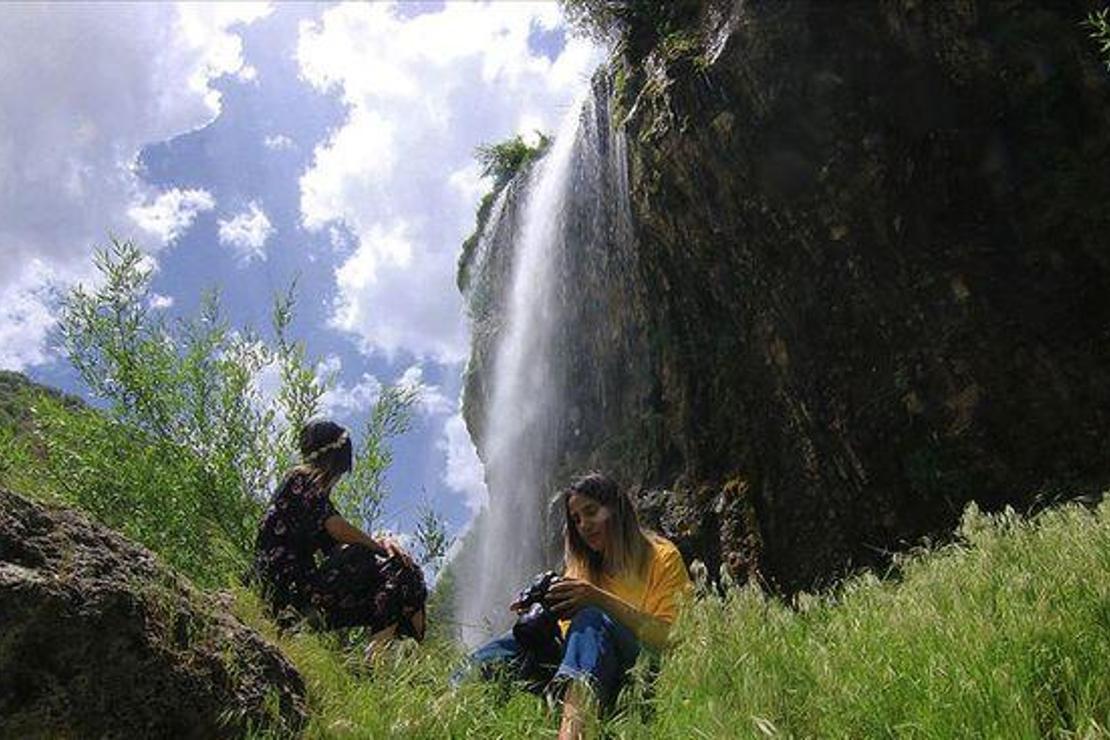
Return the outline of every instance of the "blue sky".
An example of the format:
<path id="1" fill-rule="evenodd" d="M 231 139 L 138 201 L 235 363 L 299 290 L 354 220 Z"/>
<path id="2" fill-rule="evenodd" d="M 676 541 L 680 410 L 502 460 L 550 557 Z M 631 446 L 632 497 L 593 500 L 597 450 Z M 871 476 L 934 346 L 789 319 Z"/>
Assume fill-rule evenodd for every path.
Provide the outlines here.
<path id="1" fill-rule="evenodd" d="M 414 430 L 396 443 L 388 524 L 408 530 L 418 501 L 426 497 L 461 528 L 484 499 L 481 471 L 458 413 L 460 379 L 467 353 L 467 326 L 454 278 L 460 242 L 473 228 L 475 205 L 487 188 L 472 157 L 476 145 L 535 130 L 553 131 L 601 57 L 598 48 L 566 34 L 556 3 L 403 3 L 337 4 L 9 4 L 0 18 L 0 236 L 4 270 L 0 274 L 0 366 L 23 371 L 42 382 L 80 392 L 72 372 L 51 348 L 52 309 L 49 290 L 91 279 L 91 251 L 111 234 L 133 238 L 156 258 L 156 305 L 170 316 L 192 312 L 204 288 L 218 286 L 232 323 L 266 327 L 272 296 L 297 278 L 300 298 L 295 333 L 339 382 L 325 402 L 330 416 L 358 428 L 381 384 L 402 381 L 423 387 Z"/>

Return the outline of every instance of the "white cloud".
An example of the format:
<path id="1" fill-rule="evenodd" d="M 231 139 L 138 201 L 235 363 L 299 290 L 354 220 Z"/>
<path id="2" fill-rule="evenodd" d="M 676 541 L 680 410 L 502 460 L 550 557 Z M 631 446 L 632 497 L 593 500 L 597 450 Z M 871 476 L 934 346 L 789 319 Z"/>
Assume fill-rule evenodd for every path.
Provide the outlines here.
<path id="1" fill-rule="evenodd" d="M 327 356 L 318 363 L 316 370 L 316 377 L 319 382 L 328 382 L 335 379 L 342 370 L 342 361 L 339 356 L 332 354 Z"/>
<path id="2" fill-rule="evenodd" d="M 210 193 L 201 189 L 193 189 L 185 190 L 174 188 L 159 195 L 151 202 L 145 205 L 136 204 L 128 210 L 128 214 L 135 223 L 146 232 L 158 238 L 161 243 L 168 244 L 173 242 L 192 225 L 198 213 L 213 209 L 216 203 Z"/>
<path id="3" fill-rule="evenodd" d="M 380 200 L 386 193 L 384 186 L 385 180 L 392 172 L 395 157 L 394 126 L 383 115 L 357 108 L 344 127 L 340 129 L 324 144 L 316 148 L 314 165 L 300 180 L 302 221 L 308 229 L 317 229 L 333 220 L 340 220 L 349 216 L 349 205 L 364 200 Z"/>
<path id="4" fill-rule="evenodd" d="M 149 207 L 157 198 L 140 180 L 134 164 L 142 146 L 205 126 L 219 112 L 219 94 L 208 83 L 217 76 L 237 73 L 243 66 L 240 38 L 230 29 L 236 22 L 248 22 L 268 12 L 268 6 L 225 3 L 172 4 L 161 3 L 27 3 L 5 6 L 0 18 L 0 96 L 4 112 L 0 119 L 0 256 L 11 269 L 0 270 L 0 332 L 4 333 L 5 361 L 28 363 L 44 361 L 42 323 L 28 318 L 49 310 L 40 289 L 47 274 L 63 286 L 88 275 L 92 247 L 111 233 L 126 238 L 136 229 L 128 211 Z M 144 247 L 158 250 L 175 233 L 166 220 L 163 228 L 149 234 Z M 18 353 L 8 348 L 12 337 L 24 342 Z"/>
<path id="5" fill-rule="evenodd" d="M 263 143 L 266 148 L 276 151 L 285 150 L 289 150 L 295 148 L 295 142 L 289 137 L 283 134 L 276 134 L 272 135 L 268 135 L 263 139 Z"/>
<path id="6" fill-rule="evenodd" d="M 250 80 L 252 67 L 243 63 L 241 37 L 225 31 L 237 24 L 247 24 L 269 15 L 274 6 L 267 2 L 226 2 L 214 3 L 194 2 L 176 4 L 177 17 L 174 29 L 174 39 L 183 41 L 192 63 L 192 69 L 188 79 L 189 88 L 195 93 L 203 96 L 208 107 L 214 112 L 219 111 L 219 93 L 209 87 L 208 82 L 223 74 L 245 75 Z"/>
<path id="7" fill-rule="evenodd" d="M 149 307 L 156 310 L 162 310 L 174 306 L 174 297 L 157 293 L 151 293 L 149 300 Z"/>
<path id="8" fill-rule="evenodd" d="M 452 172 L 448 177 L 448 183 L 459 192 L 462 202 L 469 203 L 478 203 L 483 195 L 491 190 L 493 184 L 490 178 L 482 177 L 482 167 L 475 159 L 463 167 Z"/>
<path id="9" fill-rule="evenodd" d="M 338 356 L 330 355 L 320 362 L 315 375 L 320 382 L 332 381 L 333 385 L 324 395 L 321 401 L 321 414 L 337 418 L 348 418 L 370 411 L 380 398 L 383 385 L 379 378 L 365 372 L 356 383 L 350 385 L 334 381 L 341 375 L 342 363 Z M 455 404 L 443 394 L 439 386 L 425 383 L 422 366 L 414 365 L 407 368 L 394 383 L 399 386 L 416 391 L 417 397 L 416 412 L 426 416 L 438 416 L 455 412 Z"/>
<path id="10" fill-rule="evenodd" d="M 282 382 L 280 365 L 274 361 L 263 366 L 253 377 L 254 390 L 259 394 L 261 406 L 265 408 L 274 404 L 278 397 Z M 277 420 L 280 426 L 284 424 L 284 416 L 281 414 L 281 418 Z"/>
<path id="11" fill-rule="evenodd" d="M 359 245 L 336 272 L 337 294 L 332 325 L 354 334 L 364 351 L 405 352 L 420 360 L 456 363 L 466 357 L 466 335 L 461 302 L 454 285 L 458 248 L 472 227 L 483 184 L 473 162 L 473 149 L 480 143 L 499 140 L 526 126 L 552 131 L 601 55 L 590 43 L 572 38 L 554 62 L 529 48 L 528 37 L 535 27 L 555 28 L 562 20 L 556 3 L 449 3 L 440 11 L 403 19 L 385 3 L 343 4 L 327 9 L 318 22 L 303 22 L 297 54 L 303 78 L 320 90 L 338 93 L 350 111 L 346 123 L 316 149 L 313 163 L 300 179 L 302 224 L 312 231 L 342 221 Z"/>
<path id="12" fill-rule="evenodd" d="M 442 392 L 440 386 L 425 384 L 423 378 L 423 368 L 417 364 L 406 369 L 396 383 L 401 387 L 415 390 L 418 396 L 418 408 L 421 413 L 430 416 L 447 414 L 455 411 L 455 405 Z"/>
<path id="13" fill-rule="evenodd" d="M 218 224 L 219 242 L 232 248 L 241 263 L 247 263 L 254 259 L 266 260 L 265 242 L 275 232 L 268 217 L 257 202 L 251 202 L 247 210 L 227 220 L 221 219 Z"/>
<path id="14" fill-rule="evenodd" d="M 41 364 L 47 360 L 45 349 L 46 339 L 56 320 L 54 313 L 49 307 L 48 285 L 52 277 L 50 269 L 36 258 L 22 273 L 19 280 L 0 289 L 0 306 L 3 306 L 0 323 L 0 368 L 15 370 L 20 370 L 30 365 Z"/>
<path id="15" fill-rule="evenodd" d="M 332 418 L 348 418 L 370 410 L 380 397 L 382 385 L 378 379 L 369 373 L 364 373 L 358 381 L 351 386 L 337 381 L 342 371 L 342 360 L 336 355 L 329 355 L 318 364 L 315 375 L 318 382 L 331 386 L 322 397 L 320 412 L 324 416 Z"/>
<path id="16" fill-rule="evenodd" d="M 443 478 L 443 482 L 447 487 L 463 496 L 467 507 L 474 516 L 488 503 L 488 492 L 485 484 L 482 464 L 473 445 L 461 414 L 457 412 L 445 421 L 443 437 L 437 442 L 437 447 L 445 453 L 446 461 Z"/>
<path id="17" fill-rule="evenodd" d="M 391 358 L 403 351 L 448 362 L 457 362 L 465 357 L 465 332 L 454 287 L 454 260 L 414 258 L 415 242 L 405 224 L 394 224 L 389 230 L 375 224 L 360 239 L 358 248 L 336 271 L 337 295 L 331 322 L 333 326 L 354 333 L 366 352 L 381 351 Z"/>

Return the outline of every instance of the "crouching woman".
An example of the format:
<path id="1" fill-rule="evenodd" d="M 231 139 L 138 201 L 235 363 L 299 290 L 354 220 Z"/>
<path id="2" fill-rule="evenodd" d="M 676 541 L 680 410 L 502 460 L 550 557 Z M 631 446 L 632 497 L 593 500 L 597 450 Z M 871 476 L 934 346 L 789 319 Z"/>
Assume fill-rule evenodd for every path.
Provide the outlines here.
<path id="1" fill-rule="evenodd" d="M 578 738 L 594 712 L 611 704 L 643 647 L 660 652 L 668 646 L 670 629 L 683 594 L 690 588 L 690 581 L 680 553 L 671 542 L 642 528 L 628 494 L 619 491 L 613 479 L 594 472 L 574 481 L 564 493 L 566 571 L 563 579 L 550 587 L 544 603 L 560 617 L 564 638 L 562 656 L 547 692 L 563 698 L 559 738 Z M 480 648 L 471 658 L 478 663 L 499 660 L 525 664 L 520 647 L 510 633 Z"/>
<path id="2" fill-rule="evenodd" d="M 372 632 L 370 647 L 395 637 L 423 638 L 425 628 L 424 609 L 427 594 L 422 571 L 400 546 L 386 538 L 376 540 L 345 520 L 337 511 L 329 496 L 334 486 L 352 467 L 352 447 L 348 432 L 334 422 L 319 420 L 304 425 L 299 440 L 303 462 L 290 471 L 273 497 L 258 530 L 254 568 L 272 610 L 282 624 L 305 618 L 323 630 L 362 626 Z"/>

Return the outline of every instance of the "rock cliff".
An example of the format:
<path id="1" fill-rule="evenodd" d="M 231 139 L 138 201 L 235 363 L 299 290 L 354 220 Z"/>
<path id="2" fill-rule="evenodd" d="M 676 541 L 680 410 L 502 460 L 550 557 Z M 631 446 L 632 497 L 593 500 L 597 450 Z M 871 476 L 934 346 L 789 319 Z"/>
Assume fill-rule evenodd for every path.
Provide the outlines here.
<path id="1" fill-rule="evenodd" d="M 1078 24 L 1094 5 L 1088 2 L 861 0 L 853 2 L 703 2 L 695 18 L 646 47 L 623 45 L 595 80 L 595 105 L 626 141 L 632 234 L 567 240 L 564 273 L 565 324 L 559 339 L 567 392 L 558 464 L 549 474 L 553 489 L 584 468 L 606 469 L 636 490 L 645 518 L 677 540 L 685 554 L 788 591 L 820 585 L 852 568 L 881 562 L 890 551 L 949 530 L 967 501 L 1024 507 L 1060 492 L 1110 484 L 1110 78 Z M 482 414 L 489 381 L 480 362 L 497 338 L 497 287 L 486 292 L 466 390 L 466 416 L 481 451 Z M 511 228 L 491 243 L 493 252 L 511 256 Z M 471 285 L 499 274 L 474 263 Z"/>

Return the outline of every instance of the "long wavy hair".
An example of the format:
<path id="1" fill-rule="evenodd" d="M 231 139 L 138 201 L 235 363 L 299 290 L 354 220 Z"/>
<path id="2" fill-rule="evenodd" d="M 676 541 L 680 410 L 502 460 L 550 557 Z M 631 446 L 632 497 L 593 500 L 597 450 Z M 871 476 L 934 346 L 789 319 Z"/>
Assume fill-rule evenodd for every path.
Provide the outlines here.
<path id="1" fill-rule="evenodd" d="M 637 513 L 627 493 L 620 491 L 615 481 L 602 473 L 592 472 L 575 479 L 563 493 L 565 520 L 565 560 L 568 571 L 596 584 L 606 569 L 612 574 L 631 575 L 637 579 L 645 577 L 652 549 L 654 535 L 642 528 Z M 570 497 L 575 494 L 589 498 L 608 509 L 611 515 L 608 526 L 607 549 L 602 553 L 592 551 L 572 521 L 569 505 Z"/>
<path id="2" fill-rule="evenodd" d="M 340 425 L 328 420 L 310 420 L 301 430 L 299 437 L 299 447 L 302 457 L 302 463 L 293 468 L 290 474 L 301 472 L 307 475 L 318 485 L 327 488 L 334 484 L 342 475 L 351 470 L 353 459 L 352 445 L 347 431 Z"/>

